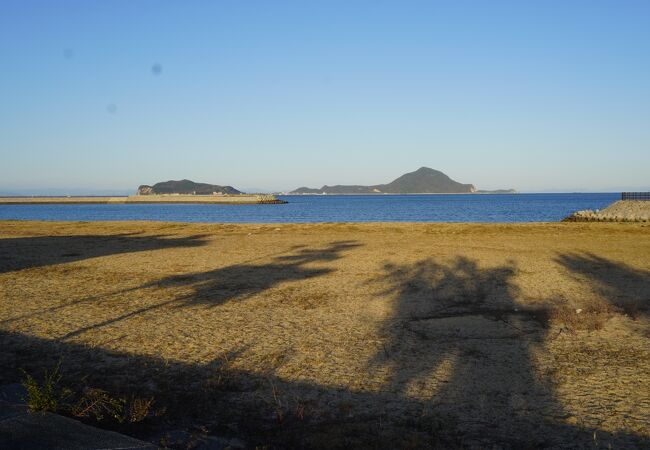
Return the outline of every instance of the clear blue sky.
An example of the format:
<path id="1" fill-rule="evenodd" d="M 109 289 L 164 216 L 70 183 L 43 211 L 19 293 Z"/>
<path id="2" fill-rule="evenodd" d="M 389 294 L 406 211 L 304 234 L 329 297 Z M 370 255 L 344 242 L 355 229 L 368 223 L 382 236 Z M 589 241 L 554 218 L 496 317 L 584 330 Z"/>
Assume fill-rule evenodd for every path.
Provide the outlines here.
<path id="1" fill-rule="evenodd" d="M 248 188 L 280 190 L 340 183 L 381 183 L 424 165 L 441 170 L 455 179 L 484 189 L 513 187 L 522 191 L 650 189 L 650 1 L 519 1 L 320 1 L 51 1 L 1 0 L 0 11 L 0 192 L 56 189 L 94 192 L 134 190 L 138 184 L 182 178 Z"/>

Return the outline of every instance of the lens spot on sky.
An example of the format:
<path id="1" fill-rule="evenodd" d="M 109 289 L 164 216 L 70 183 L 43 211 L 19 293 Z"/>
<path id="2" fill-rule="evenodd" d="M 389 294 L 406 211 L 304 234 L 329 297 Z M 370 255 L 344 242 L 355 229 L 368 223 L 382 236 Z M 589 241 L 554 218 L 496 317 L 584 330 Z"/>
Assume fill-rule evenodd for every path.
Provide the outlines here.
<path id="1" fill-rule="evenodd" d="M 151 68 L 151 72 L 155 75 L 159 75 L 161 74 L 163 69 L 161 64 L 157 63 L 154 63 Z"/>
<path id="2" fill-rule="evenodd" d="M 108 113 L 113 114 L 115 114 L 117 111 L 117 107 L 115 104 L 111 103 L 112 104 L 107 105 L 106 109 Z"/>
<path id="3" fill-rule="evenodd" d="M 70 48 L 67 48 L 63 50 L 63 54 L 64 58 L 69 60 L 74 58 L 74 50 Z"/>

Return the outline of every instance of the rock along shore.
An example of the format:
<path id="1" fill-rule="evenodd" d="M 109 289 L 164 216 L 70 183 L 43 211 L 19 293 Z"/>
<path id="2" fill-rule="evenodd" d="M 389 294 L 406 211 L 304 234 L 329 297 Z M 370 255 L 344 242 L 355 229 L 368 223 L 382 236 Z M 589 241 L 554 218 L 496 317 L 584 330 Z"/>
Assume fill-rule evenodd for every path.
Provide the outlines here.
<path id="1" fill-rule="evenodd" d="M 597 221 L 620 222 L 645 222 L 650 221 L 650 201 L 636 200 L 619 200 L 602 210 L 589 210 L 577 211 L 563 220 L 564 221 L 578 222 L 583 221 Z"/>

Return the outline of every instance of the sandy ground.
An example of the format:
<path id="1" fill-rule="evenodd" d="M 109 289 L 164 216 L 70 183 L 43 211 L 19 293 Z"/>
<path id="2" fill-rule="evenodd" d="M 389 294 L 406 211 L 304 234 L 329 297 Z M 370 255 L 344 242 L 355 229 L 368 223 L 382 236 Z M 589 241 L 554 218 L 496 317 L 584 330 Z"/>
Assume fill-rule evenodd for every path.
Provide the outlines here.
<path id="1" fill-rule="evenodd" d="M 148 395 L 167 408 L 159 427 L 184 427 L 199 423 L 269 447 L 488 448 L 644 448 L 650 443 L 650 225 L 637 223 L 457 224 L 214 225 L 159 223 L 57 223 L 0 221 L 0 383 L 19 381 L 21 368 L 34 373 L 61 360 L 66 383 L 84 383 L 127 394 Z"/>

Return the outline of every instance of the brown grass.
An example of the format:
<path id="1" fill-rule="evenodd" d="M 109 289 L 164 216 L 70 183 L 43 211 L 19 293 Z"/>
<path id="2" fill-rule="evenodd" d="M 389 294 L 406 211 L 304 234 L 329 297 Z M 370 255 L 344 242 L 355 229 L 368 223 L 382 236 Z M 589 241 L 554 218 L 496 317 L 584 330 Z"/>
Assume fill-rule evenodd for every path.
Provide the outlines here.
<path id="1" fill-rule="evenodd" d="M 595 302 L 590 306 L 576 309 L 565 306 L 556 307 L 551 310 L 550 319 L 553 324 L 558 327 L 565 327 L 566 330 L 572 333 L 579 331 L 597 331 L 602 330 L 607 322 L 617 311 L 609 305 L 602 302 Z"/>
<path id="2" fill-rule="evenodd" d="M 154 429 L 205 427 L 211 432 L 238 435 L 252 444 L 282 447 L 540 447 L 564 444 L 592 445 L 595 431 L 599 445 L 644 446 L 650 438 L 650 342 L 648 306 L 650 299 L 650 227 L 643 224 L 383 224 L 241 225 L 0 222 L 0 383 L 20 379 L 20 368 L 38 374 L 62 358 L 63 383 L 74 385 L 79 380 L 116 398 L 155 399 L 155 406 L 167 410 Z M 154 431 L 133 425 L 128 431 L 145 437 Z"/>

